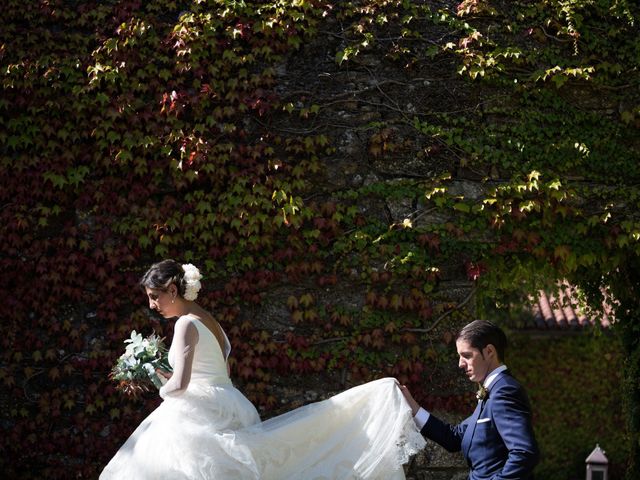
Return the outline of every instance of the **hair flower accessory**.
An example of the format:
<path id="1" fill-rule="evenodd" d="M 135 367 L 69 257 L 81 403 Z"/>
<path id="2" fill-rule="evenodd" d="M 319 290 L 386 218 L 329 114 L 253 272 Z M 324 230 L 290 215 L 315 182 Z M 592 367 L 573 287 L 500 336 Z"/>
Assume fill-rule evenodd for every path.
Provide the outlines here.
<path id="1" fill-rule="evenodd" d="M 183 264 L 182 267 L 185 273 L 184 277 L 185 285 L 185 289 L 184 298 L 189 301 L 193 301 L 197 298 L 199 290 L 201 289 L 201 284 L 200 280 L 202 277 L 198 268 L 191 264 Z"/>

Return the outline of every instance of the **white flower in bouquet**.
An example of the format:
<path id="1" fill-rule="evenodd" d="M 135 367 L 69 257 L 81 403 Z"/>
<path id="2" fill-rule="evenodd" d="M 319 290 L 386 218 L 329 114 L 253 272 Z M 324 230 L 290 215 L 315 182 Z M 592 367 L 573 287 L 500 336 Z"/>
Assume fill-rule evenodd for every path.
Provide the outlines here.
<path id="1" fill-rule="evenodd" d="M 157 373 L 156 369 L 171 371 L 168 361 L 168 353 L 163 338 L 158 337 L 155 333 L 145 337 L 133 330 L 129 338 L 123 342 L 127 345 L 124 353 L 119 357 L 111 371 L 110 378 L 118 383 L 117 388 L 125 393 L 134 397 L 143 392 L 150 391 L 152 385 L 159 389 L 163 383 L 162 377 Z"/>

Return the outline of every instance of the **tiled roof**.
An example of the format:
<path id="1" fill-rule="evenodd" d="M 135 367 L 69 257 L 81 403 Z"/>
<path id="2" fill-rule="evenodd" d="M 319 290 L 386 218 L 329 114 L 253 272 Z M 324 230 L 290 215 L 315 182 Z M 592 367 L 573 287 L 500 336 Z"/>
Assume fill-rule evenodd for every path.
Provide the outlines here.
<path id="1" fill-rule="evenodd" d="M 603 306 L 603 314 L 597 315 L 583 312 L 577 300 L 575 287 L 562 284 L 555 293 L 549 293 L 545 291 L 540 291 L 532 306 L 532 318 L 525 327 L 547 330 L 577 329 L 596 325 L 599 323 L 602 328 L 609 328 L 614 320 L 611 308 L 606 305 Z"/>

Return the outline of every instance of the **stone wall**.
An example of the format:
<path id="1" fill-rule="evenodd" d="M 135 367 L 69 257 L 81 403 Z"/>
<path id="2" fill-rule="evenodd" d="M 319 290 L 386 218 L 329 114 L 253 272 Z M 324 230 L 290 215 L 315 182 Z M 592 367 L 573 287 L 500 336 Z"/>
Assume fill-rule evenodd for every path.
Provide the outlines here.
<path id="1" fill-rule="evenodd" d="M 450 453 L 432 441 L 427 440 L 427 446 L 423 451 L 414 457 L 406 470 L 406 475 L 408 480 L 466 480 L 468 475 L 468 470 L 467 465 L 463 458 L 461 453 Z M 457 423 L 464 419 L 464 416 L 452 414 L 450 412 L 438 411 L 431 412 L 441 419 L 450 423 Z"/>
<path id="2" fill-rule="evenodd" d="M 411 125 L 412 116 L 427 117 L 430 113 L 473 108 L 478 100 L 450 64 L 424 63 L 408 69 L 399 63 L 387 60 L 383 52 L 389 45 L 379 44 L 379 50 L 359 56 L 346 67 L 338 65 L 335 60 L 337 51 L 344 47 L 343 34 L 338 23 L 322 25 L 319 37 L 277 67 L 277 93 L 284 102 L 291 102 L 298 108 L 318 104 L 320 109 L 312 122 L 305 122 L 304 128 L 290 123 L 290 116 L 276 117 L 269 129 L 275 133 L 307 135 L 327 135 L 335 147 L 333 155 L 322 158 L 324 169 L 315 180 L 314 190 L 304 201 L 332 200 L 349 189 L 384 184 L 393 185 L 406 180 L 430 180 L 447 171 L 462 173 L 451 187 L 470 198 L 478 197 L 480 190 L 477 172 L 460 172 L 456 156 L 437 144 L 428 144 Z M 359 382 L 344 371 L 290 380 L 274 379 L 272 390 L 280 401 L 280 407 L 268 415 L 274 415 L 307 403 L 329 397 Z M 446 223 L 448 219 L 426 208 L 420 198 L 396 197 L 363 199 L 357 207 L 364 216 L 391 225 L 410 217 L 415 225 Z M 467 477 L 467 467 L 460 453 L 450 454 L 429 440 L 426 450 L 414 458 L 406 470 L 407 478 L 415 480 L 461 480 Z M 284 299 L 298 292 L 287 289 L 272 292 L 255 311 L 244 313 L 258 322 L 255 326 L 279 333 L 292 327 L 281 320 L 288 317 Z M 319 305 L 326 300 L 358 310 L 363 309 L 364 287 L 358 281 L 358 272 L 354 271 L 352 279 L 343 278 L 323 292 L 315 291 Z M 440 299 L 459 305 L 468 297 L 472 287 L 459 263 L 441 266 L 441 280 L 438 287 Z M 434 385 L 428 388 L 434 396 L 463 395 L 473 388 L 460 375 L 455 362 L 455 345 L 449 344 L 451 359 L 449 367 L 435 373 Z M 442 330 L 454 330 L 471 319 L 474 308 L 470 303 L 461 315 L 442 320 Z M 434 410 L 435 415 L 452 422 L 460 421 L 466 414 Z M 377 138 L 387 143 L 379 153 L 374 147 Z M 306 287 L 303 281 L 299 286 L 300 294 Z"/>

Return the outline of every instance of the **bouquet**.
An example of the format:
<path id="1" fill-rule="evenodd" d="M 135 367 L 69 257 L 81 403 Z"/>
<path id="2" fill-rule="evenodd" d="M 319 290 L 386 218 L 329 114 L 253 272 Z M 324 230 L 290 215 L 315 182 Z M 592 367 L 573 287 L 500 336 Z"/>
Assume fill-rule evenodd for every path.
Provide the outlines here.
<path id="1" fill-rule="evenodd" d="M 112 380 L 118 382 L 117 389 L 122 391 L 126 394 L 135 397 L 141 393 L 150 391 L 152 386 L 159 389 L 164 382 L 155 369 L 160 369 L 171 373 L 171 368 L 168 361 L 168 352 L 163 339 L 154 333 L 144 339 L 141 334 L 133 330 L 129 339 L 123 341 L 127 345 L 124 353 L 118 358 L 109 375 Z"/>

